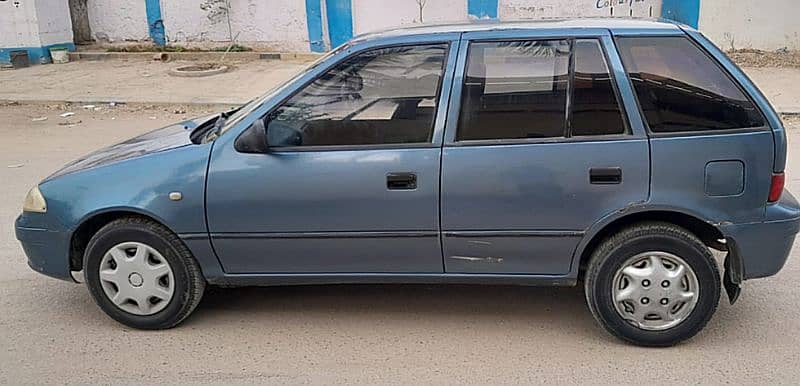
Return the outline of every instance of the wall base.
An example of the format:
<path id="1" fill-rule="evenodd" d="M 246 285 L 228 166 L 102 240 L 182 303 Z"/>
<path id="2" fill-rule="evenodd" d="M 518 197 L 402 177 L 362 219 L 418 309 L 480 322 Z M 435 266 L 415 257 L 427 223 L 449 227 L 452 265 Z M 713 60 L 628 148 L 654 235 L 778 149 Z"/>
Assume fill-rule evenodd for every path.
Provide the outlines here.
<path id="1" fill-rule="evenodd" d="M 65 47 L 71 52 L 76 50 L 75 44 L 71 42 L 67 43 L 55 44 L 37 47 L 7 47 L 0 48 L 0 64 L 10 64 L 10 52 L 24 50 L 28 52 L 29 59 L 31 64 L 40 64 L 51 63 L 51 57 L 49 51 L 50 48 L 61 47 Z"/>

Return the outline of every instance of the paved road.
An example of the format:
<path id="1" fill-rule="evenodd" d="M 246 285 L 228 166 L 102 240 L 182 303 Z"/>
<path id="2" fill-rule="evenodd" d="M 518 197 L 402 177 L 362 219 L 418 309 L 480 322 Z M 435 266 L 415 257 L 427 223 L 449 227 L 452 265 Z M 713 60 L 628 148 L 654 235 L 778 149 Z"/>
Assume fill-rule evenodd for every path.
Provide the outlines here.
<path id="1" fill-rule="evenodd" d="M 669 349 L 645 349 L 625 345 L 605 334 L 592 320 L 579 288 L 539 288 L 480 286 L 385 285 L 224 289 L 210 290 L 194 315 L 181 326 L 168 331 L 145 332 L 128 329 L 110 320 L 94 305 L 85 287 L 44 277 L 29 270 L 11 227 L 27 189 L 60 165 L 98 146 L 109 144 L 183 117 L 158 108 L 135 111 L 123 107 L 92 112 L 81 110 L 70 120 L 81 124 L 62 127 L 61 111 L 37 106 L 0 107 L 0 289 L 0 384 L 61 383 L 143 383 L 252 384 L 275 383 L 437 383 L 659 383 L 796 383 L 800 376 L 800 301 L 797 295 L 800 267 L 797 245 L 785 270 L 772 279 L 748 282 L 739 303 L 733 307 L 724 302 L 704 332 L 689 342 Z M 800 193 L 800 154 L 791 152 L 790 187 Z M 792 129 L 790 147 L 797 149 L 800 131 Z M 31 120 L 46 115 L 46 122 Z"/>

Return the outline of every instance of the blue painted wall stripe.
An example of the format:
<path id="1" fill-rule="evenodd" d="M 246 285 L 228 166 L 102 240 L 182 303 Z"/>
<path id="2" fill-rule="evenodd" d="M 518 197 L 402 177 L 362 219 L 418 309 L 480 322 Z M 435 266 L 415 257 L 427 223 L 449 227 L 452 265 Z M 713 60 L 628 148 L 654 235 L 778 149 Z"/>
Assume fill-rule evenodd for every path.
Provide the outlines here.
<path id="1" fill-rule="evenodd" d="M 164 46 L 166 43 L 165 30 L 161 13 L 160 0 L 145 0 L 146 11 L 149 35 L 153 41 L 157 46 Z"/>
<path id="2" fill-rule="evenodd" d="M 695 28 L 698 27 L 700 8 L 700 0 L 663 0 L 662 7 L 662 17 L 680 22 Z"/>
<path id="3" fill-rule="evenodd" d="M 480 19 L 496 19 L 498 16 L 498 0 L 468 0 L 468 7 L 467 11 L 469 16 Z"/>
<path id="4" fill-rule="evenodd" d="M 353 35 L 352 5 L 350 0 L 325 0 L 329 38 L 332 47 L 337 47 L 351 39 Z"/>
<path id="5" fill-rule="evenodd" d="M 321 6 L 321 0 L 305 0 L 306 7 L 307 25 L 309 42 L 310 48 L 312 52 L 325 52 L 325 47 L 323 33 L 322 15 Z"/>

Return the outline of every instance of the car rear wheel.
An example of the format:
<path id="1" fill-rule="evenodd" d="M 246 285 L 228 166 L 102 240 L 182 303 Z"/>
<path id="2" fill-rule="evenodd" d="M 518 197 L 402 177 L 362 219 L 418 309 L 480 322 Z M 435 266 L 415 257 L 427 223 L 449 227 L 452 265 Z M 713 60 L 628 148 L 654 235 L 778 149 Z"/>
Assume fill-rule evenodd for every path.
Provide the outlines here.
<path id="1" fill-rule="evenodd" d="M 113 221 L 99 230 L 90 241 L 86 251 L 84 269 L 87 285 L 95 301 L 103 311 L 119 322 L 131 327 L 141 329 L 160 329 L 171 328 L 185 319 L 197 306 L 205 288 L 205 281 L 196 261 L 186 247 L 175 234 L 159 224 L 143 218 L 131 217 Z"/>
<path id="2" fill-rule="evenodd" d="M 721 283 L 718 268 L 708 248 L 695 236 L 683 228 L 668 223 L 643 223 L 623 230 L 602 242 L 593 254 L 586 272 L 585 291 L 588 305 L 594 317 L 606 330 L 625 341 L 644 346 L 670 346 L 690 338 L 703 329 L 715 311 L 719 300 Z"/>

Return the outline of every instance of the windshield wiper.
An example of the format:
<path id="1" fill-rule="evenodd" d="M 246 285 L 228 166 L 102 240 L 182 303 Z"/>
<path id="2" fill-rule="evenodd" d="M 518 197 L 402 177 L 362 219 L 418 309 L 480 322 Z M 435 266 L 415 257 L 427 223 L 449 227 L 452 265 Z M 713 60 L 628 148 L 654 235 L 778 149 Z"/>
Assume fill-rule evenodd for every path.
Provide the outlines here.
<path id="1" fill-rule="evenodd" d="M 202 124 L 202 128 L 198 126 L 197 136 L 192 136 L 205 142 L 209 142 L 215 140 L 220 134 L 221 130 L 227 119 L 229 117 L 242 108 L 239 107 L 219 114 Z"/>

